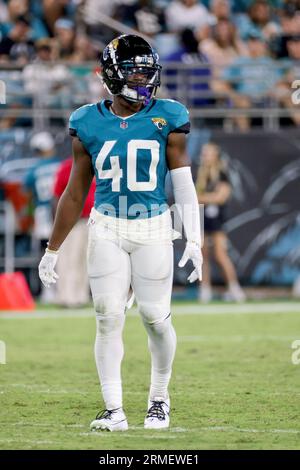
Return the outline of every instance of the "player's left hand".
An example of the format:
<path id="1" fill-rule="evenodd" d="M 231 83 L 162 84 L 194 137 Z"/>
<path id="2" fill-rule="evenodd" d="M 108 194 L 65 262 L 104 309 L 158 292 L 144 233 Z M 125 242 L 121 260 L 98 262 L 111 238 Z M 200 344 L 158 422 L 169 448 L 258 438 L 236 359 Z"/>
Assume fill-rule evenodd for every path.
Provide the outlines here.
<path id="1" fill-rule="evenodd" d="M 191 283 L 197 280 L 202 281 L 202 269 L 203 259 L 201 251 L 201 248 L 199 244 L 195 242 L 188 242 L 187 243 L 182 257 L 178 264 L 179 267 L 184 267 L 188 260 L 191 260 L 195 269 L 194 269 L 187 279 Z"/>
<path id="2" fill-rule="evenodd" d="M 57 274 L 54 270 L 58 257 L 58 252 L 54 252 L 47 249 L 46 249 L 45 253 L 40 262 L 38 269 L 39 273 L 39 277 L 41 281 L 45 287 L 50 287 L 50 285 L 54 283 L 55 284 L 58 278 Z"/>

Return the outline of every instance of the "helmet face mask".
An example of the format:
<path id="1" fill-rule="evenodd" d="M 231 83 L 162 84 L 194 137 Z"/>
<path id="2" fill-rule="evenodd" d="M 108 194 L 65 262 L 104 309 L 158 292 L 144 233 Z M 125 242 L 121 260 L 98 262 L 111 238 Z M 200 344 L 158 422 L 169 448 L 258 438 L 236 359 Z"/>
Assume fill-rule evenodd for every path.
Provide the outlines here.
<path id="1" fill-rule="evenodd" d="M 143 38 L 133 35 L 124 35 L 115 39 L 108 44 L 104 50 L 101 59 L 101 63 L 102 69 L 101 78 L 104 85 L 109 92 L 114 95 L 119 95 L 132 102 L 138 102 L 147 104 L 155 94 L 157 89 L 160 85 L 160 72 L 161 68 L 158 56 L 147 42 Z"/>

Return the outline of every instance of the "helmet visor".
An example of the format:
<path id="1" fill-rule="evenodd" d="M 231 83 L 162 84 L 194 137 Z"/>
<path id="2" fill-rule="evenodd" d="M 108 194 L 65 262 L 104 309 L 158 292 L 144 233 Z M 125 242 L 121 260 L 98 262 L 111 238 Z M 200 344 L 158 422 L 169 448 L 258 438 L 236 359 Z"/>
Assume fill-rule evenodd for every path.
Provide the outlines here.
<path id="1" fill-rule="evenodd" d="M 126 82 L 129 87 L 144 86 L 156 87 L 160 85 L 160 71 L 161 67 L 158 65 L 150 66 L 146 65 L 142 65 L 136 66 L 138 65 L 130 64 L 123 63 L 119 64 L 119 68 Z"/>

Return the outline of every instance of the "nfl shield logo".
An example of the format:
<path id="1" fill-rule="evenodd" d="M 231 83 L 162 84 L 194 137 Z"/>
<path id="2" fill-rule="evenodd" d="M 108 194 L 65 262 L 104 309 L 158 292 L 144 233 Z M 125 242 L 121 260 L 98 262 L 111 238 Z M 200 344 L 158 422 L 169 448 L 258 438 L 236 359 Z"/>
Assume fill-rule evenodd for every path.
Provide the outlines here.
<path id="1" fill-rule="evenodd" d="M 124 129 L 128 128 L 128 123 L 125 121 L 121 121 L 120 126 L 120 128 Z"/>

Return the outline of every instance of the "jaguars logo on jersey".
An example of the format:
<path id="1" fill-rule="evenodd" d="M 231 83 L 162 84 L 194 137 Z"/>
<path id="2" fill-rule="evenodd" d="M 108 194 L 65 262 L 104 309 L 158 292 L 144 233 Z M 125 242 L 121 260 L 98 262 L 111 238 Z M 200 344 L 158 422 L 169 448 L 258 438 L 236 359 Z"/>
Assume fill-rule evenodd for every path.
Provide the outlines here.
<path id="1" fill-rule="evenodd" d="M 162 130 L 164 126 L 168 125 L 167 124 L 167 122 L 164 118 L 158 117 L 160 118 L 152 118 L 152 121 L 156 126 L 159 130 Z"/>

